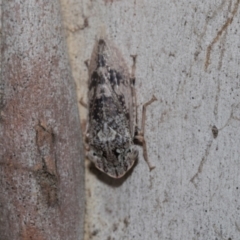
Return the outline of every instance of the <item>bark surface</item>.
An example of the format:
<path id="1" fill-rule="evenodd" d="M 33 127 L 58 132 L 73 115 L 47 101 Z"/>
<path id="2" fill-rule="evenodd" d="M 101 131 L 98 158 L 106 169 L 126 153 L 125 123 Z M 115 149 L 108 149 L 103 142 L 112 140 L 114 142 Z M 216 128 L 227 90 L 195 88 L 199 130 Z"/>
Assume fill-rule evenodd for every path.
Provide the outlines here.
<path id="1" fill-rule="evenodd" d="M 2 100 L 0 126 L 0 240 L 50 240 L 83 239 L 84 197 L 84 190 L 83 149 L 75 86 L 71 74 L 61 21 L 60 6 L 57 0 L 47 1 L 49 0 L 37 1 L 29 0 L 23 1 L 9 0 L 2 3 L 2 83 L 4 96 Z"/>

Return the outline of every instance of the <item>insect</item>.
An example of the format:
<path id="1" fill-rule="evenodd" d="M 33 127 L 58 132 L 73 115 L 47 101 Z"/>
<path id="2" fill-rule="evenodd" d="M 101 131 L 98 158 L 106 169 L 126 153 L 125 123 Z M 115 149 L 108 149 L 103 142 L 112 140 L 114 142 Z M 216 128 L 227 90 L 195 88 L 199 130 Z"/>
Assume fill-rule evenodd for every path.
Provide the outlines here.
<path id="1" fill-rule="evenodd" d="M 135 79 L 129 72 L 126 64 L 120 52 L 112 42 L 105 37 L 101 37 L 95 44 L 88 69 L 89 70 L 88 93 L 88 105 L 89 109 L 86 139 L 87 143 L 87 158 L 94 163 L 97 168 L 111 177 L 116 178 L 122 177 L 133 165 L 138 156 L 138 151 L 134 143 L 136 140 L 142 144 L 144 158 L 148 164 L 150 170 L 154 168 L 148 161 L 146 143 L 144 137 L 144 131 L 146 107 L 157 99 L 153 95 L 152 99 L 143 106 L 142 131 L 139 131 L 137 127 L 136 96 L 134 85 Z M 134 63 L 132 74 L 134 74 L 135 66 Z M 133 57 L 135 63 L 136 57 Z"/>

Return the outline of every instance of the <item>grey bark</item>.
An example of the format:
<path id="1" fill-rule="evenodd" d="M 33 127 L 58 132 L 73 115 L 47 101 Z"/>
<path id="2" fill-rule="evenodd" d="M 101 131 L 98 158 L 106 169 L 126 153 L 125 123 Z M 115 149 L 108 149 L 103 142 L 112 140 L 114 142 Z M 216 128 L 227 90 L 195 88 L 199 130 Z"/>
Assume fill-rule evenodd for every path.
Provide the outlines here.
<path id="1" fill-rule="evenodd" d="M 71 74 L 61 21 L 60 6 L 57 0 L 47 1 L 49 0 L 37 1 L 29 0 L 23 1 L 9 0 L 3 2 L 2 9 L 2 74 L 1 78 L 4 89 L 3 103 L 1 107 L 0 138 L 0 240 L 18 240 L 22 239 L 49 240 L 83 239 L 84 201 L 84 190 L 83 149 L 77 105 L 75 87 Z"/>
<path id="2" fill-rule="evenodd" d="M 83 97 L 86 103 L 87 69 L 83 62 L 90 58 L 93 46 L 101 28 L 105 27 L 108 37 L 118 46 L 130 68 L 132 64 L 130 54 L 137 54 L 136 75 L 136 86 L 139 108 L 139 117 L 142 104 L 149 100 L 153 94 L 158 98 L 158 102 L 152 104 L 147 110 L 147 123 L 145 136 L 147 141 L 149 160 L 157 167 L 150 173 L 141 155 L 137 164 L 127 177 L 119 181 L 110 179 L 87 164 L 86 173 L 87 206 L 86 215 L 86 239 L 97 239 L 177 240 L 181 239 L 202 240 L 210 239 L 227 240 L 240 239 L 240 174 L 239 145 L 240 114 L 239 53 L 240 44 L 239 37 L 239 0 L 227 1 L 220 0 L 214 1 L 185 0 L 173 1 L 99 0 L 93 1 L 83 0 L 80 5 L 77 0 L 70 0 L 64 7 L 71 59 L 75 79 L 79 88 L 79 100 Z M 87 119 L 82 113 L 83 122 Z"/>

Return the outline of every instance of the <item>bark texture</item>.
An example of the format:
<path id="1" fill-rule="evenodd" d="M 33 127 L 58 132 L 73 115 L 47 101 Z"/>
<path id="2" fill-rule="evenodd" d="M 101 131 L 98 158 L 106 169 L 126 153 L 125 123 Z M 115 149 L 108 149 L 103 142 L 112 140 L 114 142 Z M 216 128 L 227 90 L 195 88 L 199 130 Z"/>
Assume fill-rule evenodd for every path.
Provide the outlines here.
<path id="1" fill-rule="evenodd" d="M 138 163 L 125 179 L 117 180 L 110 179 L 88 164 L 86 174 L 87 206 L 85 239 L 130 240 L 183 240 L 207 240 L 234 240 L 240 237 L 240 168 L 239 151 L 240 141 L 239 133 L 240 125 L 240 84 L 239 51 L 240 47 L 239 28 L 239 17 L 240 13 L 239 0 L 226 1 L 222 0 L 211 1 L 187 0 L 172 1 L 148 0 L 82 0 L 80 5 L 78 0 L 62 0 L 65 4 L 66 26 L 74 75 L 79 89 L 79 100 L 83 97 L 86 103 L 86 96 L 87 70 L 84 61 L 90 58 L 95 41 L 101 27 L 105 28 L 109 38 L 116 44 L 123 55 L 130 69 L 132 64 L 131 55 L 137 55 L 136 70 L 136 82 L 139 116 L 142 104 L 150 100 L 154 93 L 158 100 L 148 107 L 145 132 L 150 162 L 157 167 L 150 172 L 140 153 Z"/>
<path id="2" fill-rule="evenodd" d="M 3 16 L 2 21 L 2 83 L 4 87 L 4 95 L 1 108 L 0 132 L 1 136 L 0 141 L 0 240 L 50 240 L 83 239 L 84 197 L 84 189 L 83 150 L 79 116 L 77 107 L 75 87 L 71 74 L 61 23 L 60 5 L 57 0 L 48 1 L 28 0 L 24 1 L 10 0 L 3 2 L 2 9 Z"/>

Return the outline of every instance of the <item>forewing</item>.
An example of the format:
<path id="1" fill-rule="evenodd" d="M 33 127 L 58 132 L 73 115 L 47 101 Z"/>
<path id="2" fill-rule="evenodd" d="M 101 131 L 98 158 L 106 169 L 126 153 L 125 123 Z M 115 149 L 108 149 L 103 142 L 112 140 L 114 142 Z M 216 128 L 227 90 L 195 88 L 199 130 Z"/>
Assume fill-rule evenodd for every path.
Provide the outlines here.
<path id="1" fill-rule="evenodd" d="M 113 43 L 108 40 L 109 39 L 104 38 L 97 41 L 94 47 L 89 67 L 89 101 L 95 97 L 96 97 L 96 89 L 94 90 L 92 89 L 101 83 L 101 79 L 99 82 L 99 70 L 106 76 L 107 81 L 105 82 L 108 89 L 112 94 L 113 99 L 119 107 L 119 109 L 123 109 L 129 122 L 129 129 L 133 138 L 135 131 L 136 118 L 135 120 L 136 111 L 133 96 L 132 84 L 131 84 L 129 71 L 127 66 L 120 52 Z M 98 81 L 95 80 L 98 78 Z"/>

